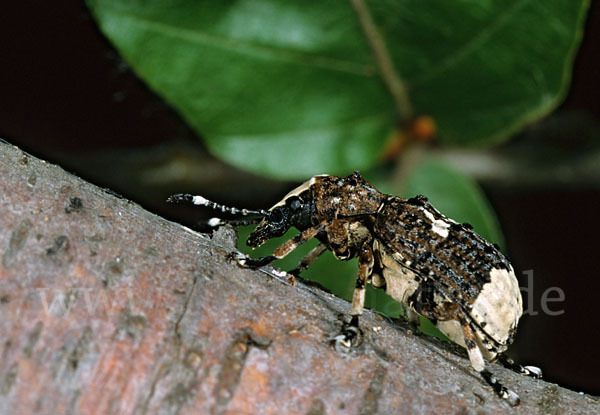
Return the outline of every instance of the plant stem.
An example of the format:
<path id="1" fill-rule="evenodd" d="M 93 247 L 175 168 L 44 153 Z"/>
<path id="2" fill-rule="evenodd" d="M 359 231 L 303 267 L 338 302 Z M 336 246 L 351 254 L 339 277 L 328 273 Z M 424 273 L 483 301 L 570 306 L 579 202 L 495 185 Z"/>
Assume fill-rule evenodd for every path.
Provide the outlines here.
<path id="1" fill-rule="evenodd" d="M 350 0 L 351 3 L 357 15 L 359 22 L 371 49 L 381 76 L 384 83 L 391 94 L 395 104 L 396 109 L 401 121 L 407 121 L 413 117 L 413 110 L 408 96 L 407 89 L 403 81 L 398 75 L 386 45 L 382 37 L 376 27 L 372 17 L 364 0 Z"/>

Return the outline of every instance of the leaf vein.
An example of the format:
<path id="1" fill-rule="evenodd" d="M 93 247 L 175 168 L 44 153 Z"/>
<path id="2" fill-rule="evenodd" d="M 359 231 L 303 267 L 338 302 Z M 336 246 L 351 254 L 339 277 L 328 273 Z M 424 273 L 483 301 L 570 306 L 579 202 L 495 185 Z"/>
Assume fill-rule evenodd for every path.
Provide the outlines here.
<path id="1" fill-rule="evenodd" d="M 242 53 L 252 56 L 274 59 L 284 62 L 300 65 L 309 66 L 332 71 L 343 72 L 366 77 L 376 77 L 376 68 L 370 63 L 359 63 L 325 56 L 278 48 L 230 39 L 190 29 L 182 28 L 158 21 L 146 18 L 119 10 L 118 13 L 125 19 L 129 19 L 132 23 L 154 32 L 175 37 L 190 42 Z"/>
<path id="2" fill-rule="evenodd" d="M 431 65 L 431 70 L 423 72 L 422 76 L 416 78 L 408 82 L 412 88 L 417 87 L 454 66 L 476 51 L 510 20 L 509 19 L 513 16 L 522 8 L 531 3 L 531 0 L 520 0 L 515 3 L 497 16 L 490 24 L 484 26 L 481 31 L 460 47 L 448 55 L 435 65 Z"/>

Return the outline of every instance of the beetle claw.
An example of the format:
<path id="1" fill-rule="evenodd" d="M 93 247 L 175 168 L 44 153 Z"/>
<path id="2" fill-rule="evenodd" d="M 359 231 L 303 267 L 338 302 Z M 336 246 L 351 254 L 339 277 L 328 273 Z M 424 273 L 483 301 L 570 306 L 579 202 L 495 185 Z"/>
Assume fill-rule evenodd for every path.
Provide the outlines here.
<path id="1" fill-rule="evenodd" d="M 542 377 L 542 372 L 541 368 L 534 366 L 525 366 L 524 365 L 522 374 L 529 376 L 539 379 L 543 378 Z"/>
<path id="2" fill-rule="evenodd" d="M 342 329 L 342 332 L 333 338 L 332 341 L 336 350 L 339 351 L 348 351 L 349 349 L 358 347 L 362 343 L 363 335 L 362 330 L 358 326 L 358 316 L 353 316 L 350 323 L 345 323 Z"/>
<path id="3" fill-rule="evenodd" d="M 509 389 L 505 388 L 501 394 L 501 397 L 507 401 L 511 406 L 518 406 L 520 403 L 520 397 L 513 391 Z"/>
<path id="4" fill-rule="evenodd" d="M 332 342 L 336 351 L 341 352 L 348 352 L 350 349 L 358 347 L 362 342 L 362 337 L 358 328 L 350 327 L 339 334 L 332 339 Z"/>
<path id="5" fill-rule="evenodd" d="M 258 268 L 262 266 L 266 265 L 277 259 L 273 256 L 268 256 L 257 258 L 252 258 L 245 256 L 238 260 L 238 264 L 244 267 L 251 268 Z"/>
<path id="6" fill-rule="evenodd" d="M 241 266 L 245 266 L 245 262 L 248 258 L 248 257 L 240 252 L 236 251 L 232 251 L 234 252 L 230 252 L 227 256 L 228 261 L 235 261 Z"/>

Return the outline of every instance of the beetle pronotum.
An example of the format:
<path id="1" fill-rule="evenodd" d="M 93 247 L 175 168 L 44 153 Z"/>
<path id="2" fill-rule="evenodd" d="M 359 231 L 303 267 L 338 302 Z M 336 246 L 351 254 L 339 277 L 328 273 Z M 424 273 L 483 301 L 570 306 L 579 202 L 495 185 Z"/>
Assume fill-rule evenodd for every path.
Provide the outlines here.
<path id="1" fill-rule="evenodd" d="M 240 260 L 241 265 L 258 267 L 284 257 L 306 241 L 315 238 L 321 243 L 300 262 L 297 272 L 307 267 L 326 250 L 330 250 L 340 261 L 358 257 L 358 273 L 351 306 L 352 321 L 336 341 L 350 347 L 358 334 L 358 318 L 363 312 L 366 283 L 382 289 L 394 299 L 402 304 L 409 319 L 414 322 L 420 315 L 427 317 L 451 340 L 466 349 L 472 366 L 498 394 L 512 405 L 520 403 L 518 395 L 505 387 L 486 369 L 484 359 L 500 362 L 526 375 L 541 376 L 541 371 L 533 366 L 521 367 L 502 355 L 513 340 L 522 311 L 522 298 L 512 266 L 499 250 L 472 230 L 471 225 L 458 223 L 440 213 L 422 195 L 406 199 L 381 193 L 356 171 L 345 178 L 319 174 L 290 192 L 268 211 L 241 209 L 224 206 L 198 196 L 183 194 L 171 196 L 168 201 L 184 201 L 234 214 L 258 216 L 251 219 L 228 221 L 212 218 L 209 225 L 260 223 L 247 239 L 247 246 L 256 247 L 273 238 L 282 235 L 292 226 L 301 232 L 280 246 L 269 256 L 256 259 L 248 258 Z"/>

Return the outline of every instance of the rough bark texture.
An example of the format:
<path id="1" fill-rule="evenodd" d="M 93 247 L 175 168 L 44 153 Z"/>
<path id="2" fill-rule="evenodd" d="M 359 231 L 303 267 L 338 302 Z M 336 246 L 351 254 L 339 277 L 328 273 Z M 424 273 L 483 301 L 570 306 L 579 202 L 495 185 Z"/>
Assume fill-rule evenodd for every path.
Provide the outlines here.
<path id="1" fill-rule="evenodd" d="M 194 232 L 149 213 L 136 204 L 117 197 L 5 143 L 0 143 L 0 337 L 0 414 L 8 414 L 352 414 L 591 414 L 600 412 L 598 401 L 557 386 L 520 376 L 493 364 L 492 371 L 522 397 L 521 407 L 511 408 L 496 396 L 470 368 L 464 353 L 435 339 L 408 334 L 406 326 L 367 311 L 361 323 L 366 336 L 361 347 L 349 353 L 337 352 L 328 342 L 341 328 L 340 316 L 350 308 L 346 302 L 307 285 L 289 286 L 268 270 L 244 270 L 226 258 L 234 249 L 234 232 L 225 228 L 211 237 Z"/>

